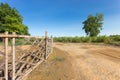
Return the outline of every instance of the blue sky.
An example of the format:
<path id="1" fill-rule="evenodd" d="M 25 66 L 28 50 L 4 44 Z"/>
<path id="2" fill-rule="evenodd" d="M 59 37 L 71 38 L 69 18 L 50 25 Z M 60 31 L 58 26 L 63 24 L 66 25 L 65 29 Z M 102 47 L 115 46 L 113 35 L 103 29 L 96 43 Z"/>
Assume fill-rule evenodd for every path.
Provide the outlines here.
<path id="1" fill-rule="evenodd" d="M 101 35 L 105 35 L 120 34 L 120 0 L 0 0 L 0 2 L 5 2 L 9 3 L 11 7 L 15 7 L 20 13 L 23 17 L 24 21 L 23 21 L 25 25 L 26 25 L 29 27 L 29 31 L 31 34 L 32 35 L 44 35 L 44 31 L 48 31 L 50 35 L 57 36 L 85 36 L 85 34 L 81 27 L 83 27 L 82 22 L 88 18 L 86 17 L 90 14 L 95 15 L 96 13 L 100 13 L 104 14 L 104 20 L 103 29 L 100 34 Z"/>

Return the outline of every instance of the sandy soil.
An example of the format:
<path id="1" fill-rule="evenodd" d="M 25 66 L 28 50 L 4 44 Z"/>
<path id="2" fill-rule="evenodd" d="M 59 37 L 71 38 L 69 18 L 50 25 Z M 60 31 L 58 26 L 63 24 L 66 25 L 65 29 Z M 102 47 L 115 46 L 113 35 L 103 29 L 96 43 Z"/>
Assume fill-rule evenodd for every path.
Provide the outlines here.
<path id="1" fill-rule="evenodd" d="M 100 45 L 84 44 L 77 44 L 73 43 L 75 44 L 70 43 L 66 44 L 58 43 L 54 45 L 56 46 L 55 47 L 61 50 L 66 51 L 71 58 L 72 68 L 74 72 L 73 71 L 73 76 L 75 73 L 75 76 L 70 80 L 120 80 L 120 47 L 110 46 Z"/>
<path id="2" fill-rule="evenodd" d="M 31 72 L 27 78 L 23 80 L 70 80 L 74 77 L 72 67 L 71 61 L 70 63 L 71 58 L 68 54 L 67 52 L 59 50 L 60 49 L 54 48 L 54 51 L 53 52 L 46 61 L 39 65 L 35 70 Z"/>
<path id="3" fill-rule="evenodd" d="M 55 43 L 53 53 L 49 56 L 48 60 L 39 65 L 36 69 L 32 71 L 26 79 L 23 80 L 120 80 L 120 47 L 111 46 L 100 44 L 101 45 L 90 44 L 66 43 L 67 44 L 61 43 Z M 20 48 L 22 49 L 22 48 L 24 49 L 30 47 L 28 46 L 24 46 Z M 18 53 L 16 55 L 17 57 L 23 55 Z"/>

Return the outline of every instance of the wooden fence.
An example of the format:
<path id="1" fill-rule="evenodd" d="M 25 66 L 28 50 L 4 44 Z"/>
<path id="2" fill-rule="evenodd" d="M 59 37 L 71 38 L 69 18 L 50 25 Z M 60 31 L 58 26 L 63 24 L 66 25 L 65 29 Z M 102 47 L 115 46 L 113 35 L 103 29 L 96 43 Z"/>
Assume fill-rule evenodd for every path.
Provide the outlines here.
<path id="1" fill-rule="evenodd" d="M 35 37 L 23 35 L 17 35 L 13 32 L 12 34 L 8 34 L 8 32 L 3 33 L 5 34 L 0 34 L 0 38 L 4 39 L 4 52 L 0 51 L 4 56 L 3 61 L 5 62 L 1 63 L 0 64 L 0 76 L 1 80 L 21 80 L 25 77 L 32 71 L 42 62 L 47 59 L 51 52 L 52 52 L 53 48 L 53 37 L 49 38 L 47 32 L 45 32 L 45 36 L 40 38 L 41 37 Z M 22 51 L 20 52 L 24 54 L 17 60 L 16 61 L 15 53 L 16 55 L 16 51 L 15 42 L 16 38 L 35 38 L 35 39 L 30 46 L 29 49 Z M 10 63 L 8 60 L 9 56 L 8 55 L 8 49 L 9 43 L 9 39 L 11 39 L 11 51 L 12 59 Z"/>

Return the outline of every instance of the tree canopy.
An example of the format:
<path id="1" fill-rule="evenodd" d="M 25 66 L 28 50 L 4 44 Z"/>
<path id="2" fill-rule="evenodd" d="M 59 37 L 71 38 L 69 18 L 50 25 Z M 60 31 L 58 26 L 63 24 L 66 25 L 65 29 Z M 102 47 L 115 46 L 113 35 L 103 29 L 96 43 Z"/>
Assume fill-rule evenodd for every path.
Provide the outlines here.
<path id="1" fill-rule="evenodd" d="M 0 3 L 0 33 L 2 33 L 6 31 L 10 32 L 8 33 L 15 32 L 18 34 L 22 34 L 29 35 L 28 28 L 27 26 L 23 24 L 23 18 L 22 17 L 16 9 L 9 6 L 9 4 L 5 3 Z"/>
<path id="2" fill-rule="evenodd" d="M 100 32 L 102 30 L 103 18 L 103 14 L 96 14 L 96 16 L 90 15 L 88 17 L 83 23 L 84 25 L 82 29 L 84 29 L 86 34 L 89 36 L 94 37 L 92 36 L 97 36 Z"/>

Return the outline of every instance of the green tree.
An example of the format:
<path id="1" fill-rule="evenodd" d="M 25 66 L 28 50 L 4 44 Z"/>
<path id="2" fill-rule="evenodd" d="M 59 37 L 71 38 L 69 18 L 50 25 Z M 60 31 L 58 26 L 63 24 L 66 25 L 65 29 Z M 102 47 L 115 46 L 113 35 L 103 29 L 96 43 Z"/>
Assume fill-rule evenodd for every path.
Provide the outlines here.
<path id="1" fill-rule="evenodd" d="M 84 29 L 86 34 L 91 37 L 96 36 L 99 34 L 102 29 L 103 19 L 103 14 L 96 14 L 96 16 L 90 15 L 88 17 L 83 23 L 84 25 L 82 29 Z"/>
<path id="2" fill-rule="evenodd" d="M 28 28 L 27 26 L 23 24 L 23 18 L 22 17 L 16 9 L 9 6 L 9 4 L 5 3 L 0 3 L 0 33 L 2 33 L 6 31 L 10 32 L 8 33 L 15 32 L 18 34 L 22 34 L 29 35 Z"/>

